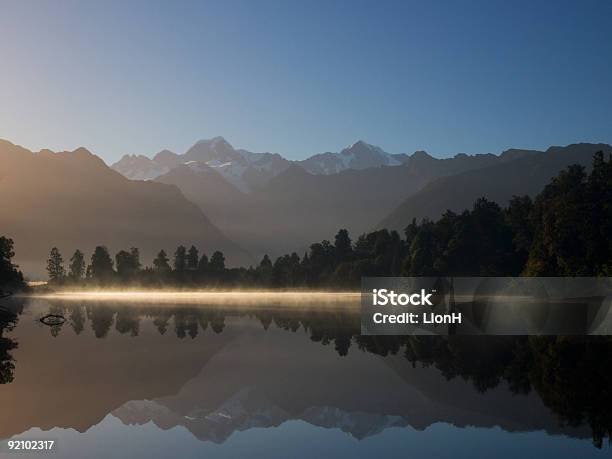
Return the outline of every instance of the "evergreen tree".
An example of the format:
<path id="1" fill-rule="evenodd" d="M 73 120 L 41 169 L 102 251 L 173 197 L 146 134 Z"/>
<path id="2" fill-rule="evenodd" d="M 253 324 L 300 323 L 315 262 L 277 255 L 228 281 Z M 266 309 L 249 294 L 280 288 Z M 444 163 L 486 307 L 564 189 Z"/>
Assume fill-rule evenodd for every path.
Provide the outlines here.
<path id="1" fill-rule="evenodd" d="M 411 244 L 419 229 L 419 227 L 416 221 L 416 218 L 413 218 L 412 222 L 405 228 L 404 232 L 406 239 L 407 246 L 410 247 Z"/>
<path id="2" fill-rule="evenodd" d="M 118 277 L 123 280 L 127 279 L 131 273 L 131 257 L 130 253 L 124 250 L 120 250 L 115 256 L 115 264 L 117 272 Z"/>
<path id="3" fill-rule="evenodd" d="M 184 272 L 187 266 L 187 261 L 186 248 L 181 245 L 176 249 L 174 256 L 174 267 L 175 271 L 180 272 Z"/>
<path id="4" fill-rule="evenodd" d="M 519 267 L 519 271 L 525 266 L 531 246 L 533 242 L 533 200 L 528 196 L 514 196 L 510 201 L 505 213 L 505 217 L 513 236 L 513 241 L 515 256 L 515 262 Z"/>
<path id="5" fill-rule="evenodd" d="M 133 268 L 137 273 L 141 268 L 142 266 L 140 262 L 140 253 L 138 248 L 134 247 L 130 248 L 130 252 L 132 259 L 132 264 Z"/>
<path id="6" fill-rule="evenodd" d="M 81 251 L 77 249 L 74 253 L 70 259 L 69 272 L 69 276 L 72 280 L 77 281 L 81 280 L 85 273 L 85 262 L 84 255 Z"/>
<path id="7" fill-rule="evenodd" d="M 314 287 L 323 283 L 328 279 L 335 268 L 335 257 L 334 246 L 327 240 L 325 240 L 320 243 L 315 243 L 310 246 L 309 263 L 309 268 L 306 277 L 307 284 Z"/>
<path id="8" fill-rule="evenodd" d="M 587 199 L 587 177 L 584 167 L 577 165 L 573 165 L 564 170 L 547 185 L 542 193 L 537 196 L 534 203 L 534 216 L 536 223 L 533 246 L 530 252 L 526 270 L 526 275 L 547 276 L 560 276 L 591 275 L 592 266 L 585 262 L 584 256 L 587 251 L 587 243 L 586 212 L 589 207 Z"/>
<path id="9" fill-rule="evenodd" d="M 169 263 L 169 260 L 165 251 L 161 250 L 156 257 L 153 262 L 156 271 L 163 273 L 171 270 Z"/>
<path id="10" fill-rule="evenodd" d="M 476 201 L 472 210 L 465 212 L 458 216 L 453 215 L 448 228 L 448 232 L 438 241 L 440 250 L 434 263 L 437 273 L 442 275 L 469 276 L 500 276 L 505 274 L 516 275 L 520 271 L 520 267 L 515 267 L 512 256 L 514 252 L 511 230 L 507 224 L 500 206 L 484 198 L 480 198 Z M 438 228 L 442 227 L 439 221 Z"/>
<path id="11" fill-rule="evenodd" d="M 212 256 L 210 260 L 209 266 L 211 272 L 217 275 L 223 274 L 225 267 L 225 258 L 222 252 L 218 251 L 215 251 Z"/>
<path id="12" fill-rule="evenodd" d="M 311 265 L 309 257 L 307 252 L 305 252 L 300 265 L 300 270 L 302 274 L 303 278 L 304 285 L 312 285 Z"/>
<path id="13" fill-rule="evenodd" d="M 257 268 L 257 273 L 258 279 L 261 284 L 265 286 L 271 286 L 272 282 L 273 272 L 273 265 L 268 255 L 266 253 Z"/>
<path id="14" fill-rule="evenodd" d="M 335 237 L 335 241 L 334 245 L 336 258 L 336 262 L 339 263 L 350 260 L 353 251 L 352 244 L 348 231 L 346 229 L 342 229 L 338 231 Z"/>
<path id="15" fill-rule="evenodd" d="M 410 246 L 409 257 L 405 260 L 403 269 L 406 276 L 432 276 L 436 274 L 434 270 L 434 264 L 437 254 L 436 240 L 434 234 L 434 223 L 425 220 L 421 225 L 418 231 L 414 237 Z"/>
<path id="16" fill-rule="evenodd" d="M 190 270 L 197 270 L 198 267 L 199 257 L 198 249 L 193 245 L 192 245 L 189 250 L 187 256 L 187 268 Z"/>
<path id="17" fill-rule="evenodd" d="M 209 262 L 208 258 L 206 254 L 202 254 L 202 255 L 198 263 L 198 271 L 200 274 L 204 274 L 208 272 L 209 270 Z"/>
<path id="18" fill-rule="evenodd" d="M 47 263 L 47 270 L 49 277 L 49 283 L 61 283 L 65 276 L 65 270 L 63 264 L 63 259 L 57 247 L 53 247 L 50 252 L 49 260 L 48 258 Z"/>
<path id="19" fill-rule="evenodd" d="M 0 296 L 1 296 L 3 288 L 21 288 L 25 287 L 25 284 L 22 273 L 17 269 L 18 267 L 12 263 L 12 259 L 15 255 L 13 248 L 14 244 L 12 239 L 0 235 Z"/>
<path id="20" fill-rule="evenodd" d="M 104 246 L 97 246 L 94 251 L 91 258 L 91 267 L 90 274 L 92 279 L 99 282 L 107 282 L 111 280 L 114 274 L 113 266 L 113 262 L 107 248 Z"/>
<path id="21" fill-rule="evenodd" d="M 139 251 L 137 248 L 131 248 L 130 252 L 122 250 L 115 255 L 117 275 L 123 281 L 133 280 L 140 270 Z"/>
<path id="22" fill-rule="evenodd" d="M 551 181 L 535 199 L 532 217 L 534 226 L 533 240 L 524 274 L 538 276 L 589 276 L 606 275 L 611 272 L 612 246 L 610 235 L 612 231 L 612 157 L 605 159 L 602 152 L 598 152 L 594 155 L 592 172 L 587 176 L 584 167 L 577 165 L 570 166 Z"/>
<path id="23" fill-rule="evenodd" d="M 294 251 L 291 255 L 287 255 L 277 258 L 273 266 L 272 284 L 279 287 L 296 286 L 301 284 L 302 282 L 300 258 Z"/>
<path id="24" fill-rule="evenodd" d="M 612 155 L 605 159 L 602 150 L 594 155 L 592 170 L 587 183 L 587 195 L 588 207 L 585 225 L 586 229 L 587 252 L 586 257 L 592 265 L 592 275 L 601 276 L 609 276 L 612 272 L 612 220 Z"/>

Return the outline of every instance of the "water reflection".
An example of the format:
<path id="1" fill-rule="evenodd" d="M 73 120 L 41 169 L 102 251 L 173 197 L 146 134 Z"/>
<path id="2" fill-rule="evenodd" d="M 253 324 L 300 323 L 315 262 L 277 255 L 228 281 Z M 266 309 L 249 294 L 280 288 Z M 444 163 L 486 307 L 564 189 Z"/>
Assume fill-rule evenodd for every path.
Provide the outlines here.
<path id="1" fill-rule="evenodd" d="M 208 306 L 59 301 L 13 299 L 0 313 L 0 405 L 8 416 L 0 416 L 0 438 L 7 438 L 35 428 L 46 430 L 60 428 L 86 432 L 106 423 L 110 415 L 125 427 L 154 425 L 163 431 L 184 428 L 200 441 L 222 444 L 233 441 L 235 433 L 254 429 L 278 427 L 290 421 L 330 429 L 338 429 L 362 441 L 394 428 L 428 430 L 441 421 L 451 426 L 489 428 L 496 426 L 509 433 L 540 431 L 573 439 L 589 439 L 599 449 L 612 432 L 612 373 L 609 368 L 612 355 L 612 343 L 606 337 L 422 337 L 360 336 L 360 318 L 355 308 L 304 308 Z M 47 327 L 37 320 L 46 314 L 64 315 L 66 323 Z"/>
<path id="2" fill-rule="evenodd" d="M 10 332 L 15 326 L 17 322 L 17 313 L 21 312 L 21 308 L 17 309 L 14 307 L 7 307 L 0 304 L 0 384 L 5 384 L 13 381 L 14 361 L 11 351 L 17 347 L 16 342 L 6 337 L 5 333 Z"/>

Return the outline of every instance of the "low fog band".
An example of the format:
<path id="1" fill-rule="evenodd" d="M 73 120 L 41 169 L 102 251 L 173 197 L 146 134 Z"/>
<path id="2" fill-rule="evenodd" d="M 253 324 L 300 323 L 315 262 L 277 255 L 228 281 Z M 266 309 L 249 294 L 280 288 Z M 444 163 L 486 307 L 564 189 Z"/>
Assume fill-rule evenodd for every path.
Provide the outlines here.
<path id="1" fill-rule="evenodd" d="M 361 335 L 612 335 L 612 278 L 607 277 L 364 277 L 361 284 Z"/>

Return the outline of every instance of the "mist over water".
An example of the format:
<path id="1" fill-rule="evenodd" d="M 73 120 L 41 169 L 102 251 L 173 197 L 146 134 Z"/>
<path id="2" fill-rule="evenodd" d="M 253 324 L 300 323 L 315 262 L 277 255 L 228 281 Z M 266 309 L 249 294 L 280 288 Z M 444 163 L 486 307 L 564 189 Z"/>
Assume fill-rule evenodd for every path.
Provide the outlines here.
<path id="1" fill-rule="evenodd" d="M 356 292 L 349 292 L 305 291 L 289 291 L 241 290 L 235 289 L 231 291 L 203 290 L 124 290 L 113 290 L 102 289 L 98 290 L 88 290 L 62 291 L 32 295 L 27 296 L 31 298 L 44 299 L 50 301 L 92 301 L 136 303 L 183 304 L 189 304 L 206 307 L 217 304 L 233 305 L 247 305 L 267 308 L 273 305 L 284 307 L 325 307 L 336 306 L 352 308 L 359 307 L 360 293 Z"/>

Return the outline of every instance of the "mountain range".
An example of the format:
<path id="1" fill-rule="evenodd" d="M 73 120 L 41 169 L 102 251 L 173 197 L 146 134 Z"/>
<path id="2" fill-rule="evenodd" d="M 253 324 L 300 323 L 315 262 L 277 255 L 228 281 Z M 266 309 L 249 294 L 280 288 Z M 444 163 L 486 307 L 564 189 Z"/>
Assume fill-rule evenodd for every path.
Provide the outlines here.
<path id="1" fill-rule="evenodd" d="M 6 141 L 0 141 L 0 194 L 2 201 L 0 216 L 1 233 L 15 239 L 16 261 L 26 273 L 37 276 L 44 276 L 45 261 L 52 246 L 57 246 L 67 259 L 77 248 L 87 254 L 91 253 L 96 245 L 107 245 L 112 254 L 119 249 L 140 248 L 143 264 L 148 264 L 161 248 L 171 255 L 179 244 L 194 244 L 207 251 L 222 250 L 231 263 L 242 264 L 251 262 L 247 253 L 231 241 L 192 203 L 176 187 L 156 182 L 129 180 L 111 169 L 98 157 L 83 148 L 68 152 L 56 153 L 46 150 L 35 153 Z"/>
<path id="2" fill-rule="evenodd" d="M 268 153 L 255 153 L 242 149 L 235 149 L 222 137 L 215 137 L 197 142 L 183 154 L 177 154 L 167 150 L 162 150 L 151 158 L 141 155 L 125 155 L 110 167 L 128 178 L 138 180 L 151 180 L 161 176 L 175 168 L 184 165 L 200 170 L 208 168 L 215 171 L 243 192 L 249 192 L 286 170 L 293 163 L 298 164 L 309 173 L 327 175 L 336 174 L 345 170 L 359 170 L 382 166 L 396 166 L 402 164 L 409 156 L 404 154 L 390 154 L 377 147 L 360 140 L 337 153 L 328 152 L 312 156 L 304 160 L 292 162 L 278 154 Z"/>
<path id="3" fill-rule="evenodd" d="M 535 154 L 529 150 L 509 150 L 498 156 L 491 154 L 472 155 L 460 154 L 452 158 L 436 159 L 421 150 L 410 155 L 391 155 L 378 148 L 361 141 L 336 154 L 328 153 L 300 161 L 282 163 L 284 168 L 268 169 L 275 172 L 267 179 L 260 175 L 246 186 L 237 186 L 217 169 L 207 165 L 211 161 L 233 163 L 237 151 L 224 149 L 225 156 L 213 156 L 210 148 L 206 149 L 205 161 L 193 162 L 195 145 L 185 155 L 189 161 L 154 179 L 158 182 L 175 185 L 193 202 L 231 239 L 237 241 L 257 259 L 265 254 L 276 256 L 293 251 L 305 251 L 310 243 L 324 239 L 331 239 L 340 228 L 347 228 L 354 237 L 373 228 L 376 224 L 396 209 L 401 203 L 435 179 L 512 161 Z M 350 161 L 341 162 L 344 169 L 332 174 L 330 169 L 318 169 L 320 173 L 312 173 L 321 162 L 320 156 L 330 161 L 334 158 L 351 157 Z M 211 142 L 207 141 L 203 145 L 210 146 Z M 245 173 L 242 177 L 254 177 Z"/>
<path id="4" fill-rule="evenodd" d="M 265 181 L 287 169 L 291 165 L 289 161 L 277 154 L 267 153 L 254 153 L 244 150 L 236 150 L 222 137 L 215 137 L 211 139 L 197 141 L 185 154 L 177 154 L 167 150 L 160 151 L 151 158 L 141 155 L 125 155 L 110 167 L 128 178 L 138 180 L 150 180 L 159 177 L 177 167 L 184 165 L 199 171 L 204 170 L 213 170 L 241 191 L 248 192 L 260 182 Z"/>
<path id="5" fill-rule="evenodd" d="M 458 212 L 471 207 L 476 198 L 485 197 L 505 206 L 513 195 L 535 195 L 562 169 L 571 164 L 589 166 L 596 151 L 612 152 L 610 145 L 585 143 L 551 148 L 545 151 L 511 149 L 499 154 L 458 154 L 451 158 L 437 159 L 420 150 L 412 154 L 391 154 L 360 140 L 338 153 L 325 153 L 300 161 L 290 161 L 276 153 L 256 153 L 234 148 L 222 136 L 197 142 L 182 155 L 164 149 L 152 158 L 141 156 L 125 156 L 109 168 L 102 160 L 85 149 L 56 153 L 46 150 L 35 153 L 6 141 L 0 141 L 0 190 L 3 202 L 0 224 L 3 233 L 16 240 L 17 263 L 30 275 L 42 275 L 50 247 L 56 245 L 67 256 L 77 248 L 88 253 L 98 244 L 106 244 L 112 252 L 133 246 L 139 247 L 146 265 L 162 247 L 170 256 L 178 244 L 195 245 L 208 254 L 217 249 L 225 253 L 229 265 L 248 265 L 256 263 L 265 253 L 273 257 L 294 251 L 303 254 L 311 243 L 332 238 L 340 228 L 347 228 L 353 238 L 377 228 L 402 230 L 415 218 L 437 218 L 447 209 Z"/>

